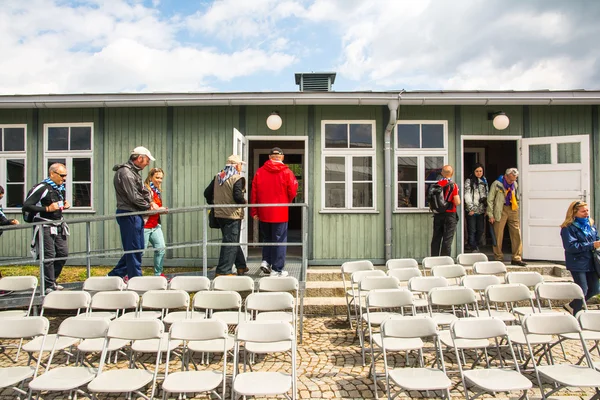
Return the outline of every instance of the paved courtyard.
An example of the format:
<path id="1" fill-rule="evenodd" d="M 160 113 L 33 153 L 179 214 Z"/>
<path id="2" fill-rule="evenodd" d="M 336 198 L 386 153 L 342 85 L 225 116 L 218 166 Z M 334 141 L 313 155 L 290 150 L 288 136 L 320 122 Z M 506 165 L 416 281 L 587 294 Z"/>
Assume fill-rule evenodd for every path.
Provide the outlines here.
<path id="1" fill-rule="evenodd" d="M 362 366 L 360 349 L 357 338 L 349 328 L 344 318 L 328 317 L 307 318 L 305 322 L 304 343 L 298 347 L 298 398 L 303 399 L 337 398 L 346 399 L 374 398 L 372 379 L 369 375 L 369 367 Z M 255 370 L 266 370 L 277 371 L 289 365 L 288 361 L 278 356 L 265 359 L 259 358 L 254 366 Z M 566 389 L 551 398 L 570 399 L 588 399 L 593 396 L 594 390 Z M 452 397 L 457 399 L 464 398 L 464 392 L 457 373 L 450 373 L 454 386 L 451 392 Z M 566 349 L 569 360 L 575 360 L 580 353 L 575 345 L 567 345 Z M 426 393 L 413 392 L 400 394 L 399 398 L 423 398 Z M 63 317 L 55 316 L 51 318 L 51 332 L 55 332 Z M 454 356 L 450 353 L 446 358 L 446 368 L 450 371 L 457 368 L 453 362 Z M 0 399 L 15 399 L 15 392 L 5 389 L 0 394 Z M 529 394 L 530 399 L 540 399 L 540 392 L 535 383 Z M 66 399 L 66 393 L 41 396 L 45 399 Z M 0 366 L 5 367 L 11 365 L 6 356 L 0 354 Z M 394 356 L 394 361 L 399 365 L 404 365 L 404 355 Z M 383 381 L 381 381 L 379 397 L 384 399 Z M 172 368 L 180 368 L 179 360 L 172 362 Z M 126 363 L 122 356 L 117 366 L 124 367 Z M 23 366 L 27 358 L 22 355 L 18 363 Z M 525 374 L 535 382 L 534 373 Z M 497 399 L 507 398 L 505 394 L 498 394 Z M 108 396 L 108 398 L 123 398 L 123 395 Z M 382 371 L 384 363 L 380 362 L 378 370 Z M 215 365 L 220 362 L 220 356 L 214 360 Z M 199 395 L 195 398 L 209 398 L 205 395 Z M 597 352 L 594 360 L 600 359 Z M 109 368 L 116 368 L 113 363 Z M 517 398 L 516 393 L 510 398 Z"/>

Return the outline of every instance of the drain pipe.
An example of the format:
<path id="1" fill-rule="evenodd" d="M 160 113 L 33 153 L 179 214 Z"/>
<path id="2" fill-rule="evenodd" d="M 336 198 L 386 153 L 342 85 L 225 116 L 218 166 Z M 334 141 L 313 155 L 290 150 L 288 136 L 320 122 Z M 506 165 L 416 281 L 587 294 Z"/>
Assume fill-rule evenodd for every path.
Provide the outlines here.
<path id="1" fill-rule="evenodd" d="M 384 135 L 384 201 L 385 207 L 384 211 L 385 245 L 385 259 L 386 261 L 392 258 L 392 226 L 393 192 L 392 188 L 393 180 L 392 155 L 392 133 L 397 122 L 397 112 L 402 92 L 398 94 L 398 100 L 393 100 L 388 103 L 389 113 L 389 121 L 386 127 Z"/>

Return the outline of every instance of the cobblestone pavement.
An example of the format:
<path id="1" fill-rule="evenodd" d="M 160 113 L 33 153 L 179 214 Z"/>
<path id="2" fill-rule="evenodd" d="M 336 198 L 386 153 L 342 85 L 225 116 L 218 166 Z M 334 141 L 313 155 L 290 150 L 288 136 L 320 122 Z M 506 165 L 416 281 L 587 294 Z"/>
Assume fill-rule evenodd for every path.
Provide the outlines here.
<path id="1" fill-rule="evenodd" d="M 367 366 L 362 366 L 360 347 L 353 331 L 350 330 L 344 318 L 318 317 L 305 320 L 304 343 L 298 347 L 298 399 L 338 398 L 347 399 L 357 399 L 374 398 L 373 383 L 369 373 L 370 358 L 367 356 Z M 253 370 L 289 371 L 289 359 L 281 355 L 267 358 L 258 357 Z M 451 396 L 456 399 L 465 398 L 463 388 L 457 373 L 451 373 L 458 367 L 453 363 L 454 355 L 449 353 L 445 358 L 448 371 L 454 385 L 451 391 Z M 551 398 L 570 399 L 588 399 L 594 395 L 594 390 L 564 389 Z M 575 345 L 570 344 L 565 347 L 569 360 L 576 360 L 581 353 Z M 426 397 L 426 393 L 412 392 L 399 394 L 399 398 L 419 398 Z M 17 398 L 12 390 L 5 389 L 0 392 L 0 399 L 12 399 Z M 60 399 L 67 398 L 67 393 L 42 395 L 42 399 Z M 535 383 L 534 388 L 528 392 L 530 399 L 540 399 L 540 392 Z M 62 317 L 51 317 L 51 332 L 55 332 Z M 0 368 L 12 365 L 5 355 L 0 354 Z M 394 356 L 394 362 L 400 366 L 404 365 L 404 355 Z M 379 387 L 379 398 L 385 398 L 384 383 L 382 378 Z M 110 364 L 108 368 L 125 367 L 126 361 L 122 358 L 117 364 Z M 178 369 L 180 365 L 178 360 L 173 360 L 170 368 Z M 24 354 L 20 357 L 18 365 L 25 365 L 26 358 Z M 536 382 L 534 373 L 525 373 L 532 381 Z M 220 357 L 216 357 L 212 365 L 214 367 L 220 363 Z M 100 398 L 124 398 L 123 394 Z M 496 399 L 507 399 L 506 394 L 498 394 Z M 379 362 L 377 371 L 382 372 L 383 363 Z M 509 398 L 517 398 L 519 394 L 513 393 Z M 208 398 L 205 394 L 195 398 Z M 600 358 L 595 352 L 595 360 Z M 437 398 L 435 394 L 431 393 L 432 398 Z M 200 369 L 207 368 L 200 365 Z"/>

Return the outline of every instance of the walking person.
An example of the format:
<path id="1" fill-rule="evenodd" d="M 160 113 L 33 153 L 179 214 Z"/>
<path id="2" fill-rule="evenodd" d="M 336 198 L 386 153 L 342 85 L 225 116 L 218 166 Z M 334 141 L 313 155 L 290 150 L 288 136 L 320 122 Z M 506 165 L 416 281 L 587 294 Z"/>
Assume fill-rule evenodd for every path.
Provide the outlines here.
<path id="1" fill-rule="evenodd" d="M 573 201 L 569 206 L 567 210 L 565 219 L 561 226 L 560 234 L 565 252 L 566 267 L 571 274 L 575 283 L 580 286 L 584 294 L 586 301 L 600 293 L 599 277 L 594 266 L 593 253 L 596 249 L 600 248 L 600 238 L 596 227 L 592 218 L 590 217 L 588 204 L 582 201 Z M 581 299 L 576 299 L 563 307 L 572 314 L 575 315 L 582 309 L 583 303 Z"/>
<path id="2" fill-rule="evenodd" d="M 147 248 L 150 243 L 154 249 L 153 253 L 154 265 L 154 276 L 164 276 L 163 268 L 165 253 L 165 242 L 163 232 L 161 226 L 161 218 L 160 213 L 149 215 L 144 227 L 144 247 Z M 147 189 L 149 189 L 152 196 L 152 200 L 159 208 L 163 208 L 162 197 L 162 182 L 164 178 L 164 171 L 160 168 L 151 168 L 144 183 Z"/>
<path id="3" fill-rule="evenodd" d="M 18 225 L 19 221 L 15 219 L 8 219 L 4 213 L 1 204 L 0 207 L 0 226 L 14 225 Z M 5 192 L 5 191 L 4 187 L 0 185 L 0 200 L 2 200 L 4 196 Z M 0 231 L 0 236 L 2 235 L 4 231 Z"/>
<path id="4" fill-rule="evenodd" d="M 116 165 L 112 168 L 115 173 L 113 182 L 116 193 L 116 213 L 120 214 L 143 211 L 156 210 L 161 209 L 152 199 L 149 189 L 144 185 L 140 172 L 155 159 L 147 148 L 140 146 L 132 150 L 129 160 L 125 163 Z M 116 217 L 119 226 L 122 244 L 124 251 L 140 250 L 136 252 L 124 254 L 113 269 L 107 274 L 110 276 L 118 276 L 126 280 L 142 275 L 141 265 L 144 246 L 144 219 L 142 215 Z"/>
<path id="5" fill-rule="evenodd" d="M 283 163 L 284 155 L 280 147 L 274 147 L 270 152 L 269 159 L 257 171 L 252 181 L 251 204 L 262 204 L 291 203 L 296 196 L 298 188 L 298 182 L 293 172 Z M 273 207 L 251 207 L 251 215 L 254 219 L 259 221 L 259 229 L 265 241 L 269 243 L 287 243 L 289 212 L 289 206 L 275 206 Z M 261 271 L 272 276 L 287 276 L 288 272 L 284 270 L 286 251 L 286 246 L 263 246 L 262 253 Z"/>
<path id="6" fill-rule="evenodd" d="M 64 220 L 63 211 L 71 206 L 65 197 L 65 184 L 67 176 L 67 170 L 64 164 L 54 163 L 49 168 L 49 176 L 31 189 L 23 205 L 23 211 L 34 214 L 33 222 L 46 221 L 43 225 L 35 225 L 31 246 L 34 257 L 38 256 L 39 234 L 43 234 L 43 249 L 44 259 L 59 258 L 65 258 L 61 260 L 44 262 L 44 282 L 46 294 L 56 290 L 63 290 L 63 286 L 56 284 L 66 262 L 68 254 L 68 244 L 69 228 Z"/>
<path id="7" fill-rule="evenodd" d="M 460 199 L 458 185 L 452 181 L 453 171 L 453 167 L 449 165 L 443 165 L 441 172 L 441 178 L 437 183 L 442 189 L 444 199 L 448 199 L 449 207 L 443 212 L 434 214 L 433 231 L 431 246 L 431 256 L 450 256 L 452 243 L 455 233 L 458 219 L 457 212 L 457 206 L 460 205 Z"/>
<path id="8" fill-rule="evenodd" d="M 208 204 L 215 204 L 214 211 L 216 220 L 222 232 L 222 243 L 238 243 L 238 246 L 221 246 L 219 260 L 216 269 L 215 276 L 232 275 L 232 269 L 234 262 L 238 275 L 243 275 L 249 271 L 243 251 L 239 245 L 241 226 L 244 216 L 244 207 L 235 207 L 227 208 L 217 207 L 221 204 L 247 204 L 245 197 L 246 187 L 246 179 L 241 174 L 243 163 L 239 155 L 231 155 L 227 159 L 225 167 L 216 175 L 204 191 L 204 196 Z"/>
<path id="9" fill-rule="evenodd" d="M 469 177 L 465 180 L 464 193 L 465 210 L 467 223 L 468 243 L 469 249 L 474 253 L 479 252 L 479 245 L 485 228 L 486 210 L 487 209 L 488 183 L 484 175 L 484 168 L 482 164 L 478 163 L 473 166 L 472 172 Z"/>
<path id="10" fill-rule="evenodd" d="M 508 168 L 503 175 L 493 182 L 490 186 L 487 202 L 487 212 L 490 222 L 493 226 L 496 239 L 496 244 L 493 248 L 495 259 L 503 262 L 504 258 L 502 247 L 505 226 L 508 225 L 512 253 L 511 264 L 518 266 L 526 266 L 527 264 L 522 259 L 522 246 L 519 215 L 519 196 L 517 178 L 520 172 L 515 168 Z"/>

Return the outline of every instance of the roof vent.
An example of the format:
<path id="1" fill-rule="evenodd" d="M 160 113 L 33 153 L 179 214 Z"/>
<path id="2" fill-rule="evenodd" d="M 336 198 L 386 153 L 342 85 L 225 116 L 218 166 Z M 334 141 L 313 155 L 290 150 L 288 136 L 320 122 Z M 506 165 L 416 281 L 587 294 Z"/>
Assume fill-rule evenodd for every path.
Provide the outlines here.
<path id="1" fill-rule="evenodd" d="M 332 86 L 335 81 L 336 73 L 332 72 L 315 73 L 311 72 L 312 73 L 295 73 L 295 80 L 296 84 L 300 86 L 300 91 L 332 91 Z"/>

